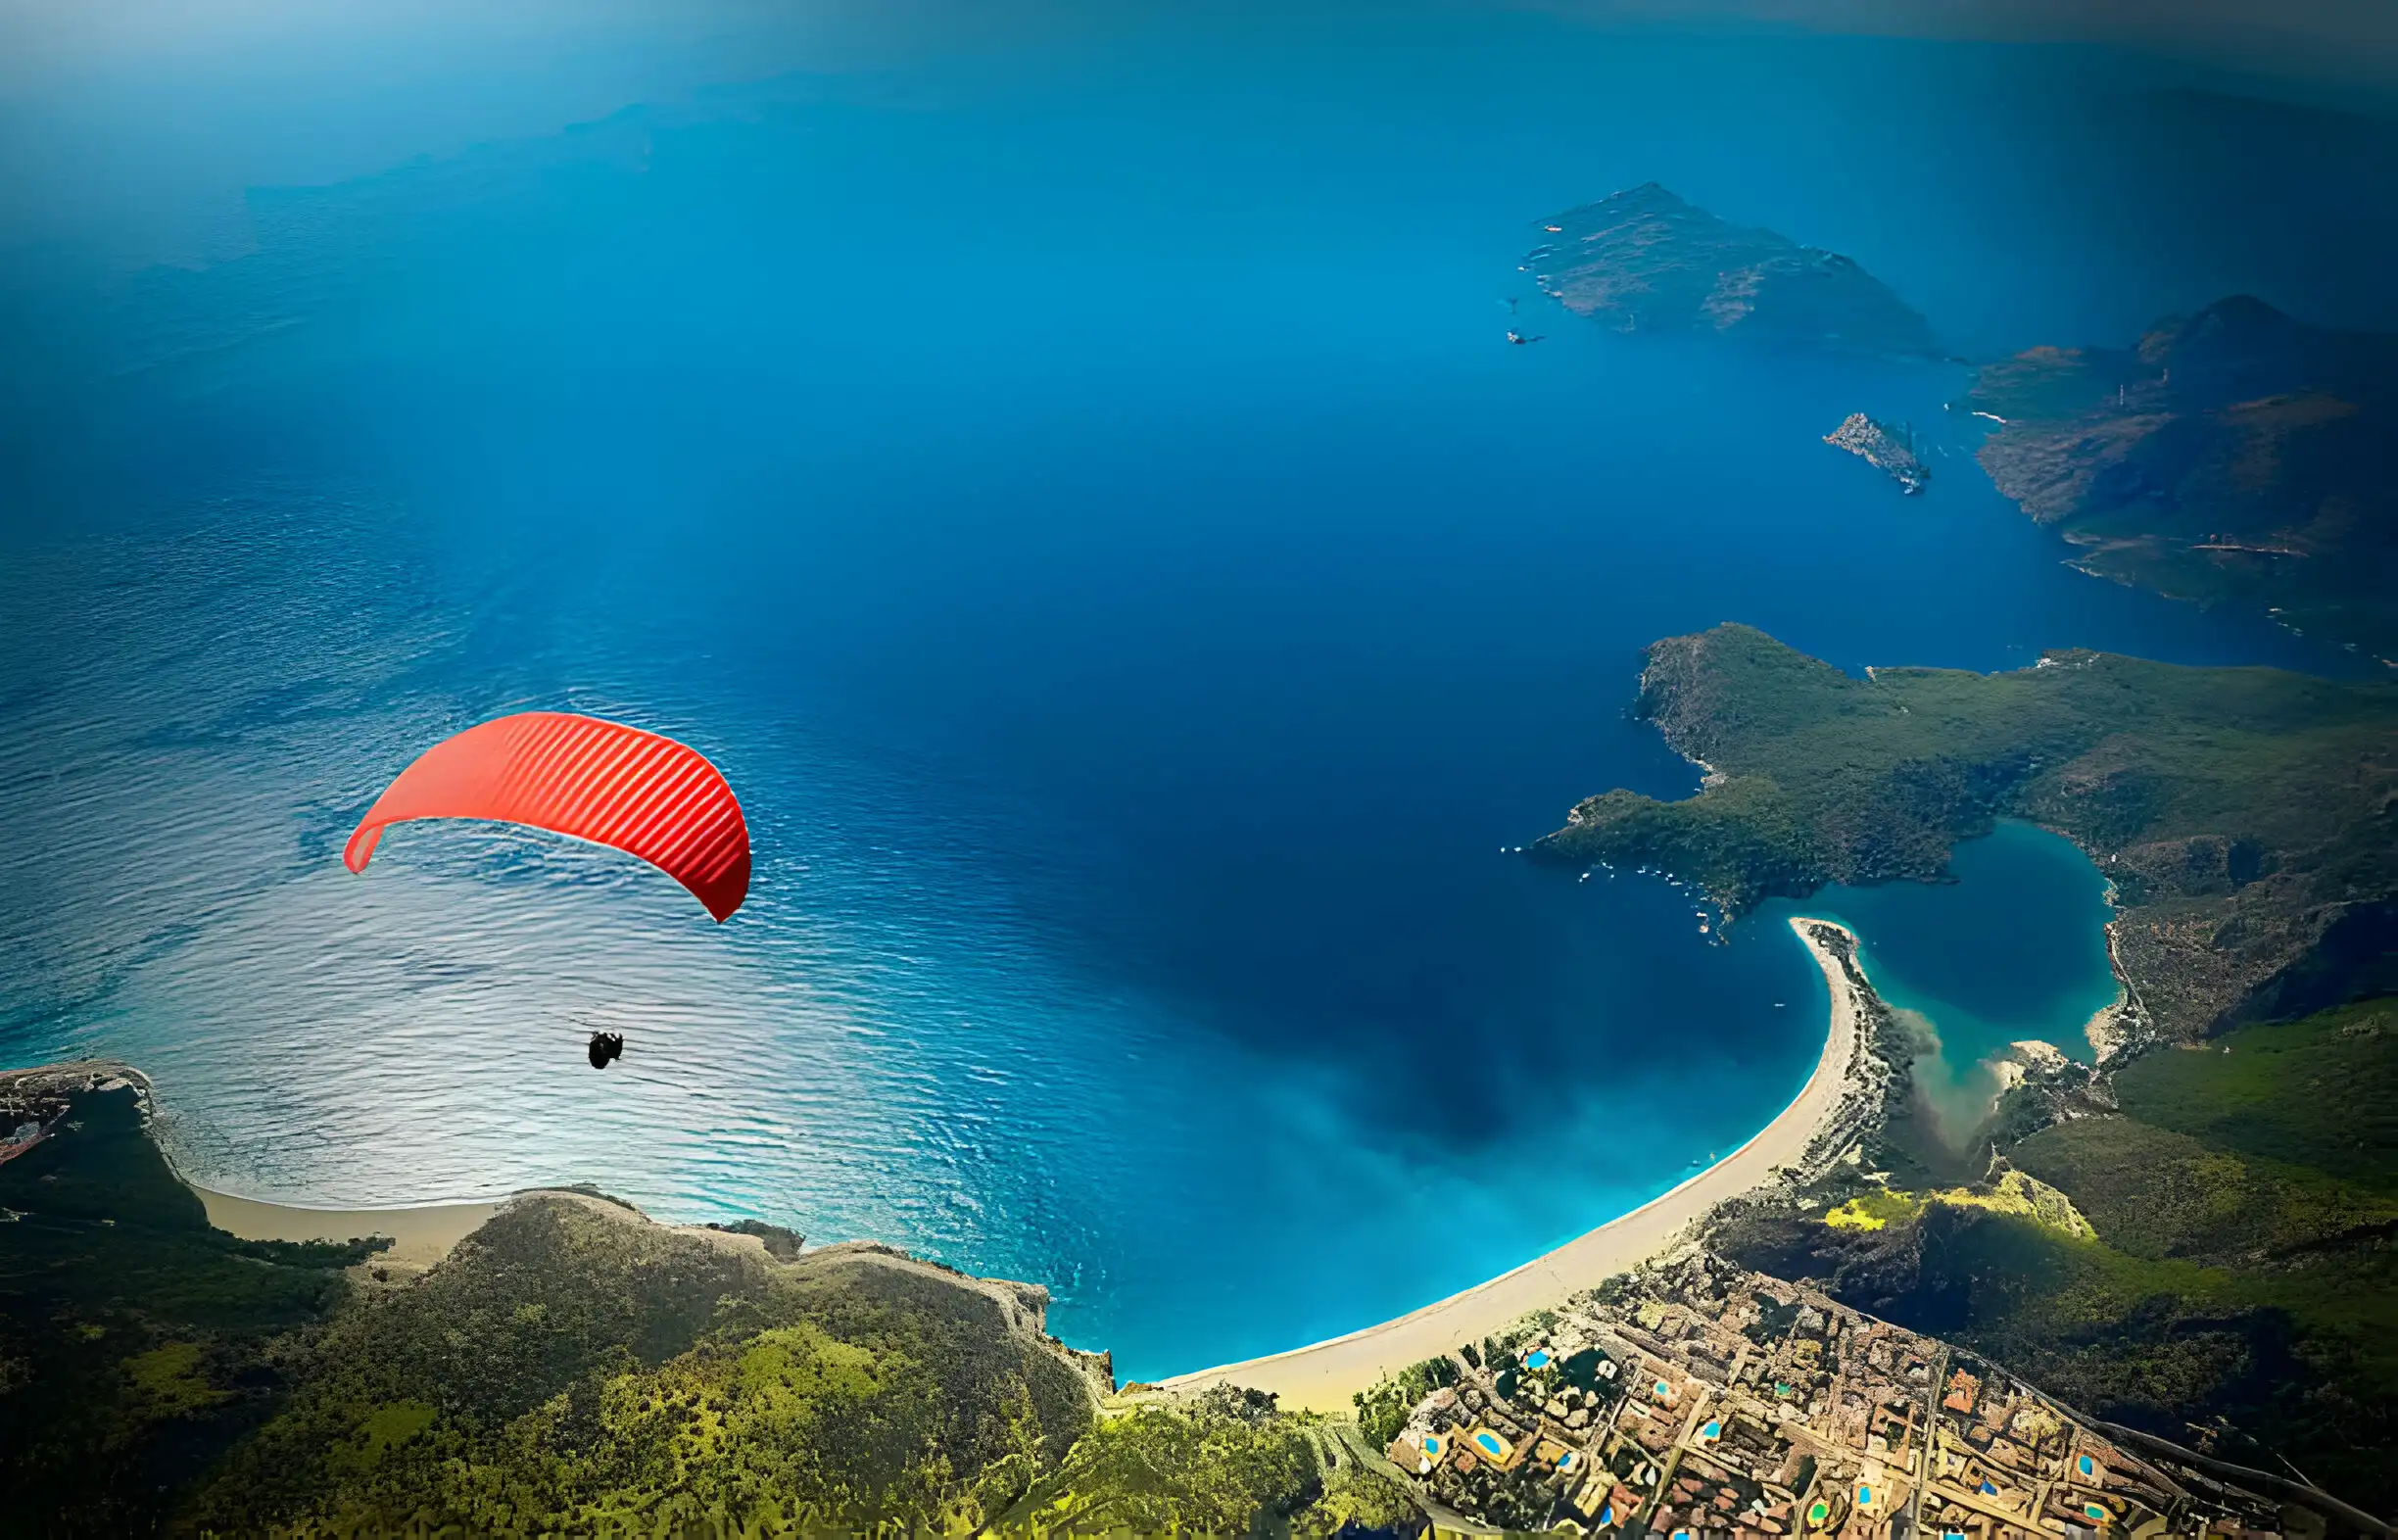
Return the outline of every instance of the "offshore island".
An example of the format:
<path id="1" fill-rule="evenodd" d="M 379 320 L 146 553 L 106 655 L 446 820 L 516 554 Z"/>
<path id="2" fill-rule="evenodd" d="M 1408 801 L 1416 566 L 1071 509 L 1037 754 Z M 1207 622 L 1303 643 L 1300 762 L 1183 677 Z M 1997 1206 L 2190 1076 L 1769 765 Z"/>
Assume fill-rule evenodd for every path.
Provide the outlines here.
<path id="1" fill-rule="evenodd" d="M 1891 477 L 1907 496 L 1922 493 L 1930 478 L 1928 469 L 1914 452 L 1912 429 L 1895 428 L 1856 411 L 1845 419 L 1823 442 L 1859 457 Z"/>
<path id="2" fill-rule="evenodd" d="M 2042 345 L 1978 366 L 1950 410 L 1990 430 L 1975 457 L 1999 492 L 2073 547 L 2077 569 L 2203 605 L 2239 607 L 2398 669 L 2398 337 L 2308 325 L 2254 296 L 2236 295 L 2154 324 L 2129 348 Z M 1520 266 L 1564 310 L 1622 333 L 1714 338 L 1773 348 L 1911 360 L 1943 358 L 1929 320 L 1850 257 L 1800 244 L 1773 230 L 1735 225 L 1652 181 L 1547 218 Z M 1883 470 L 1911 495 L 1929 480 L 1908 431 L 1853 412 L 1824 439 Z"/>
<path id="3" fill-rule="evenodd" d="M 1935 358 L 1940 353 L 1929 322 L 1883 282 L 1844 255 L 1802 245 L 1769 229 L 1736 226 L 1652 181 L 1542 220 L 1541 240 L 1522 261 L 1540 288 L 1570 313 L 1625 332 L 1704 335 L 1756 344 L 1901 358 Z"/>
<path id="4" fill-rule="evenodd" d="M 2091 1067 L 2027 1051 L 1991 1118 L 1961 1145 L 1918 1112 L 1913 1027 L 1880 1001 L 1843 927 L 1793 919 L 1828 988 L 1825 1049 L 1791 1106 L 1745 1146 L 1662 1197 L 1478 1288 L 1336 1341 L 1152 1385 L 1117 1385 L 1108 1360 L 1050 1338 L 1041 1287 L 975 1278 L 865 1242 L 811 1247 L 777 1226 L 660 1226 L 595 1189 L 524 1193 L 502 1204 L 353 1215 L 231 1201 L 182 1184 L 146 1133 L 147 1084 L 122 1065 L 67 1065 L 0 1079 L 11 1135 L 0 1147 L 0 1471 L 9 1512 L 44 1530 L 121 1533 L 628 1532 L 1465 1532 L 2011 1537 L 2386 1534 L 2398 1385 L 2387 1244 L 2398 1226 L 2398 1003 L 2389 998 L 2398 689 L 2061 651 L 2012 675 L 1879 668 L 1857 680 L 1740 626 L 1655 644 L 1637 707 L 1709 781 L 1680 803 L 1606 793 L 1534 848 L 1542 861 L 1638 860 L 1703 884 L 1734 918 L 1825 882 L 1937 878 L 1951 846 L 2005 814 L 2075 838 L 2117 881 L 2114 959 L 2127 990 Z"/>

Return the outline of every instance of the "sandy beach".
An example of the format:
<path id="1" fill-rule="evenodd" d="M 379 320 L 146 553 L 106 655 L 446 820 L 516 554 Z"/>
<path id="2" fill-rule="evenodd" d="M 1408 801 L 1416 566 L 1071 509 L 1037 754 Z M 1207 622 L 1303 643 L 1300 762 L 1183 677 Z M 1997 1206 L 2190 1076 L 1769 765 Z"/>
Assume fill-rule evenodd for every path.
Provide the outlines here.
<path id="1" fill-rule="evenodd" d="M 1740 1148 L 1662 1196 L 1500 1276 L 1382 1324 L 1295 1350 L 1181 1375 L 1163 1382 L 1169 1389 L 1189 1390 L 1223 1381 L 1273 1392 L 1284 1408 L 1347 1414 L 1354 1396 L 1388 1372 L 1494 1333 L 1518 1318 L 1595 1285 L 1666 1248 L 1684 1228 L 1718 1203 L 1747 1192 L 1770 1179 L 1777 1167 L 1799 1163 L 1819 1131 L 1841 1104 L 1857 1045 L 1858 1014 L 1839 959 L 1816 943 L 1802 926 L 1831 922 L 1794 918 L 1790 924 L 1823 972 L 1831 998 L 1829 1031 L 1815 1069 L 1797 1096 L 1770 1124 Z"/>
<path id="2" fill-rule="evenodd" d="M 393 1237 L 394 1246 L 374 1259 L 380 1264 L 420 1271 L 441 1260 L 456 1242 L 479 1227 L 502 1207 L 500 1201 L 428 1205 L 419 1207 L 365 1210 L 299 1208 L 219 1193 L 186 1182 L 203 1201 L 211 1225 L 246 1240 L 345 1240 L 376 1235 Z"/>
<path id="3" fill-rule="evenodd" d="M 1524 1315 L 1595 1285 L 1669 1247 L 1691 1224 L 1716 1205 L 1770 1181 L 1779 1168 L 1800 1164 L 1847 1093 L 1858 1045 L 1859 1011 L 1839 958 L 1816 942 L 1803 927 L 1817 925 L 1850 934 L 1829 921 L 1798 917 L 1788 922 L 1824 974 L 1830 997 L 1829 1029 L 1814 1071 L 1791 1103 L 1748 1142 L 1659 1197 L 1485 1283 L 1433 1303 L 1401 1318 L 1309 1346 L 1174 1377 L 1164 1387 L 1183 1391 L 1225 1381 L 1273 1392 L 1286 1408 L 1345 1414 L 1353 1396 L 1388 1372 L 1496 1332 Z M 410 1274 L 429 1268 L 502 1208 L 504 1200 L 377 1209 L 304 1208 L 233 1196 L 200 1186 L 186 1179 L 214 1226 L 243 1238 L 297 1241 L 390 1236 L 396 1243 L 376 1261 Z M 60 1066 L 38 1073 L 93 1079 L 120 1074 L 147 1091 L 147 1083 L 120 1064 Z"/>
<path id="4" fill-rule="evenodd" d="M 170 1173 L 202 1201 L 210 1225 L 243 1239 L 300 1241 L 391 1236 L 395 1245 L 376 1256 L 379 1264 L 411 1272 L 429 1268 L 499 1210 L 504 1200 L 451 1203 L 381 1209 L 345 1209 L 298 1207 L 234 1196 L 203 1187 L 178 1169 L 168 1148 L 153 1143 Z M 153 1115 L 155 1089 L 141 1071 L 116 1059 L 90 1059 L 0 1072 L 0 1097 L 17 1090 L 50 1091 L 55 1094 L 129 1088 L 139 1097 L 145 1126 Z"/>

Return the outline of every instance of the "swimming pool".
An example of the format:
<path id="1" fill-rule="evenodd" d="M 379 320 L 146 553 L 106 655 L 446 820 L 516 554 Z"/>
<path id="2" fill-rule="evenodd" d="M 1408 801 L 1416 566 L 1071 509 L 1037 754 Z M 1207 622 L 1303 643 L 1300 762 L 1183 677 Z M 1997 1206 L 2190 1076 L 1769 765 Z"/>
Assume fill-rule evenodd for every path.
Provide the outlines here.
<path id="1" fill-rule="evenodd" d="M 1484 1428 L 1475 1431 L 1471 1436 L 1471 1443 L 1493 1462 L 1504 1463 L 1511 1451 L 1508 1441 L 1490 1429 Z"/>
<path id="2" fill-rule="evenodd" d="M 1536 1349 L 1528 1353 L 1523 1360 L 1524 1366 L 1531 1370 L 1539 1370 L 1547 1367 L 1551 1362 L 1551 1356 L 1544 1350 Z"/>

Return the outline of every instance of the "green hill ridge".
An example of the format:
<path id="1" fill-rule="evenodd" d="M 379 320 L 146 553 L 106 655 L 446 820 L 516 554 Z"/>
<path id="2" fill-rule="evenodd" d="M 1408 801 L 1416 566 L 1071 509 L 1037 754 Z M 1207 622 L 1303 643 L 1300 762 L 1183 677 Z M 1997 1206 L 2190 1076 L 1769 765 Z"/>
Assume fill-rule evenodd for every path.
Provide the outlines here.
<path id="1" fill-rule="evenodd" d="M 1801 897 L 1825 884 L 1942 877 L 1952 845 L 2012 815 L 2071 837 L 2114 883 L 2120 915 L 2110 931 L 2137 1031 L 2182 1040 L 2246 1020 L 2294 1015 L 2398 982 L 2398 683 L 2342 683 L 2265 668 L 2191 668 L 2081 650 L 2051 650 L 2033 668 L 1988 675 L 1956 670 L 1882 666 L 1857 679 L 1749 627 L 1729 624 L 1652 646 L 1634 709 L 1708 775 L 1697 796 L 1664 802 L 1619 789 L 1582 801 L 1533 851 L 1559 863 L 1653 864 L 1700 884 L 1733 916 L 1773 895 Z"/>

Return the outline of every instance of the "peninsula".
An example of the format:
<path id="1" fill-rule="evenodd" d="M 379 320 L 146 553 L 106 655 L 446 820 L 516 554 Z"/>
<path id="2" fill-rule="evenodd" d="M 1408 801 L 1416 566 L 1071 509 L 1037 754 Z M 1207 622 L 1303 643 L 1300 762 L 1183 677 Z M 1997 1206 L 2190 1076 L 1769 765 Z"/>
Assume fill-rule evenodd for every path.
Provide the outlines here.
<path id="1" fill-rule="evenodd" d="M 2032 668 L 1990 675 L 1942 669 L 1876 667 L 1857 679 L 1749 627 L 1729 624 L 1652 646 L 1634 708 L 1680 753 L 1711 771 L 1696 796 L 1667 802 L 1620 790 L 1584 799 L 1532 852 L 1571 866 L 1653 865 L 1699 884 L 1734 918 L 1770 895 L 1803 898 L 1823 884 L 1942 877 L 1951 846 L 2013 815 L 2071 837 L 2113 882 L 2119 914 L 2110 927 L 2111 951 L 2130 997 L 2113 1030 L 2119 1038 L 2192 1040 L 2240 1022 L 2290 1016 L 2398 986 L 2398 683 L 2342 683 L 2263 668 L 2191 668 L 2078 650 L 2049 651 Z"/>
<path id="2" fill-rule="evenodd" d="M 1737 227 L 1652 181 L 1542 220 L 1541 240 L 1522 263 L 1542 290 L 1574 313 L 1627 332 L 1696 333 L 1769 345 L 1894 357 L 1931 358 L 1940 354 L 1927 320 L 1848 257 L 1799 244 L 1768 229 Z"/>
<path id="3" fill-rule="evenodd" d="M 2253 297 L 2236 296 L 2152 327 L 2132 349 L 2038 347 L 1981 369 L 1960 406 L 1995 427 L 1978 457 L 1999 491 L 2074 544 L 2083 570 L 2182 599 L 2269 613 L 2289 628 L 2368 651 L 2398 668 L 2398 338 L 2311 328 Z"/>

